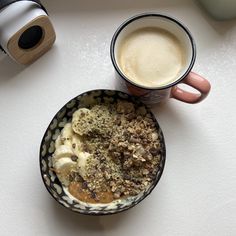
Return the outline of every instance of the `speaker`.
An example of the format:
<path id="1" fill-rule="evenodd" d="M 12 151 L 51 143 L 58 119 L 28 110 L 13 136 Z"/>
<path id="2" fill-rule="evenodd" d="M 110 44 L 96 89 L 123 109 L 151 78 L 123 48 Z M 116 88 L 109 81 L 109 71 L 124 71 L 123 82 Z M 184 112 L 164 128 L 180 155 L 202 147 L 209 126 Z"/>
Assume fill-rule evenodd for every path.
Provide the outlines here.
<path id="1" fill-rule="evenodd" d="M 55 42 L 56 36 L 54 28 L 49 18 L 48 14 L 46 10 L 39 0 L 0 0 L 0 48 L 7 54 L 16 61 L 21 64 L 29 64 L 33 62 L 49 50 Z"/>

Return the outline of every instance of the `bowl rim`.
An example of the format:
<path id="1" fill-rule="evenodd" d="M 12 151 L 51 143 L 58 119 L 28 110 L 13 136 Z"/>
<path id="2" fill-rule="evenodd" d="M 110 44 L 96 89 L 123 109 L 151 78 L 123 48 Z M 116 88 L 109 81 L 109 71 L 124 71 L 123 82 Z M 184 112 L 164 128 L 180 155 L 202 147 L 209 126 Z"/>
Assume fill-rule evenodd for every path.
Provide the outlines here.
<path id="1" fill-rule="evenodd" d="M 125 92 L 117 90 L 111 89 L 94 89 L 81 93 L 74 97 L 67 102 L 58 110 L 49 123 L 45 131 L 40 144 L 39 153 L 39 164 L 41 177 L 44 184 L 44 185 L 51 196 L 55 201 L 68 210 L 72 212 L 84 215 L 97 216 L 101 216 L 117 214 L 128 210 L 132 208 L 137 205 L 150 195 L 159 182 L 162 176 L 165 167 L 166 157 L 166 147 L 164 135 L 162 130 L 157 119 L 149 107 L 146 105 L 136 97 Z M 158 177 L 152 185 L 151 183 L 150 191 L 142 196 L 140 199 L 129 206 L 121 209 L 118 209 L 113 212 L 96 212 L 98 213 L 92 212 L 82 212 L 73 210 L 71 206 L 68 207 L 61 203 L 50 191 L 51 187 L 47 185 L 45 180 L 43 176 L 44 175 L 43 173 L 41 161 L 44 159 L 41 154 L 42 152 L 42 148 L 45 138 L 50 127 L 50 126 L 55 118 L 56 118 L 58 113 L 63 110 L 65 106 L 74 100 L 75 100 L 80 96 L 94 92 L 100 92 L 98 91 L 104 92 L 108 92 L 121 93 L 125 95 L 129 98 L 135 98 L 135 103 L 136 101 L 138 102 L 144 106 L 152 115 L 155 119 L 155 122 L 159 129 L 160 133 L 162 137 L 162 149 L 163 153 L 162 160 L 162 168 L 160 168 L 159 176 Z M 126 97 L 122 99 L 126 100 Z"/>

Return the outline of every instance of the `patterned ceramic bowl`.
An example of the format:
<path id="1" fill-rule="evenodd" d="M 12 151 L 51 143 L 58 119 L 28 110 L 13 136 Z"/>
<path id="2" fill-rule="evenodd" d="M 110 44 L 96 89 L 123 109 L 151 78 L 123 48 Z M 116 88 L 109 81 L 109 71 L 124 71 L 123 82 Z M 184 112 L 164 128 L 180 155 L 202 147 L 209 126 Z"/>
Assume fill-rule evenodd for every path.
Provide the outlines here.
<path id="1" fill-rule="evenodd" d="M 94 90 L 82 94 L 74 98 L 62 107 L 53 118 L 48 127 L 41 142 L 40 153 L 40 168 L 43 181 L 48 191 L 53 197 L 54 199 L 65 207 L 75 212 L 91 215 L 106 215 L 121 212 L 130 208 L 136 205 L 149 195 L 157 184 L 162 174 L 164 168 L 166 152 L 164 138 L 160 127 L 157 121 L 156 122 L 156 127 L 159 134 L 161 145 L 161 158 L 156 177 L 151 186 L 146 189 L 145 191 L 138 195 L 133 197 L 129 197 L 116 204 L 112 203 L 105 206 L 101 206 L 93 204 L 81 204 L 68 196 L 62 186 L 56 175 L 52 170 L 52 155 L 55 150 L 55 141 L 63 128 L 67 122 L 71 121 L 72 115 L 78 108 L 85 107 L 85 108 L 92 104 L 105 101 L 112 103 L 118 99 L 121 100 L 131 101 L 139 106 L 145 106 L 135 98 L 122 92 L 109 90 Z M 146 108 L 148 112 L 152 115 L 153 119 L 156 120 L 151 112 Z"/>

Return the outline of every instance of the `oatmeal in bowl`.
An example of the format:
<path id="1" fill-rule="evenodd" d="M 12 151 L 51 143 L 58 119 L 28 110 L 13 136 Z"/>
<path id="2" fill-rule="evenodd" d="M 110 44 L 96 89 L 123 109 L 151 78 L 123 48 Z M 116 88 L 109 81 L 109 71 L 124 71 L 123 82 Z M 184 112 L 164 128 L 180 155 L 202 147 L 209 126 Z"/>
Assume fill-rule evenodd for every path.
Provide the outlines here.
<path id="1" fill-rule="evenodd" d="M 165 159 L 165 149 L 164 138 L 160 128 L 155 118 L 148 108 L 133 97 L 121 92 L 109 90 L 95 90 L 83 94 L 73 99 L 60 110 L 53 119 L 48 128 L 42 141 L 40 152 L 40 164 L 42 177 L 46 187 L 51 194 L 59 203 L 72 210 L 80 213 L 98 215 L 102 215 L 116 213 L 131 208 L 145 198 L 152 190 L 156 185 L 160 178 L 164 167 Z"/>

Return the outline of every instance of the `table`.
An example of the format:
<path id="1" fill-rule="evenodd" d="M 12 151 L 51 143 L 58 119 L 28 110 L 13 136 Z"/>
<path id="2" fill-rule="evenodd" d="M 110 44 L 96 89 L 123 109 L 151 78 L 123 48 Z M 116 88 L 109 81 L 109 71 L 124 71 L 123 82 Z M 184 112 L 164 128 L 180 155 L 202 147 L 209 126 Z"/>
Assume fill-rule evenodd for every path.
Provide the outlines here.
<path id="1" fill-rule="evenodd" d="M 46 235 L 117 236 L 123 235 L 148 236 L 192 236 L 216 236 L 236 236 L 236 124 L 235 93 L 236 83 L 235 73 L 236 65 L 236 21 L 218 22 L 210 18 L 198 5 L 195 1 L 185 0 L 135 0 L 122 0 L 118 1 L 108 0 L 93 1 L 71 0 L 66 5 L 64 0 L 44 1 L 57 32 L 57 41 L 52 50 L 30 66 L 25 67 L 18 65 L 6 56 L 0 55 L 0 105 L 1 111 L 0 122 L 1 126 L 0 135 L 0 184 L 1 188 L 0 236 L 27 235 L 42 236 Z M 193 33 L 197 43 L 198 55 L 194 70 L 208 78 L 212 85 L 212 92 L 205 101 L 196 105 L 190 105 L 171 100 L 165 104 L 158 105 L 153 109 L 165 135 L 167 150 L 167 160 L 163 175 L 158 185 L 150 196 L 134 208 L 121 214 L 103 217 L 92 217 L 80 215 L 69 211 L 55 202 L 47 192 L 42 182 L 39 167 L 39 148 L 42 136 L 53 115 L 70 99 L 85 91 L 98 88 L 119 89 L 119 84 L 115 76 L 109 54 L 109 46 L 112 35 L 119 24 L 132 15 L 147 11 L 156 11 L 169 14 L 183 21 Z"/>

